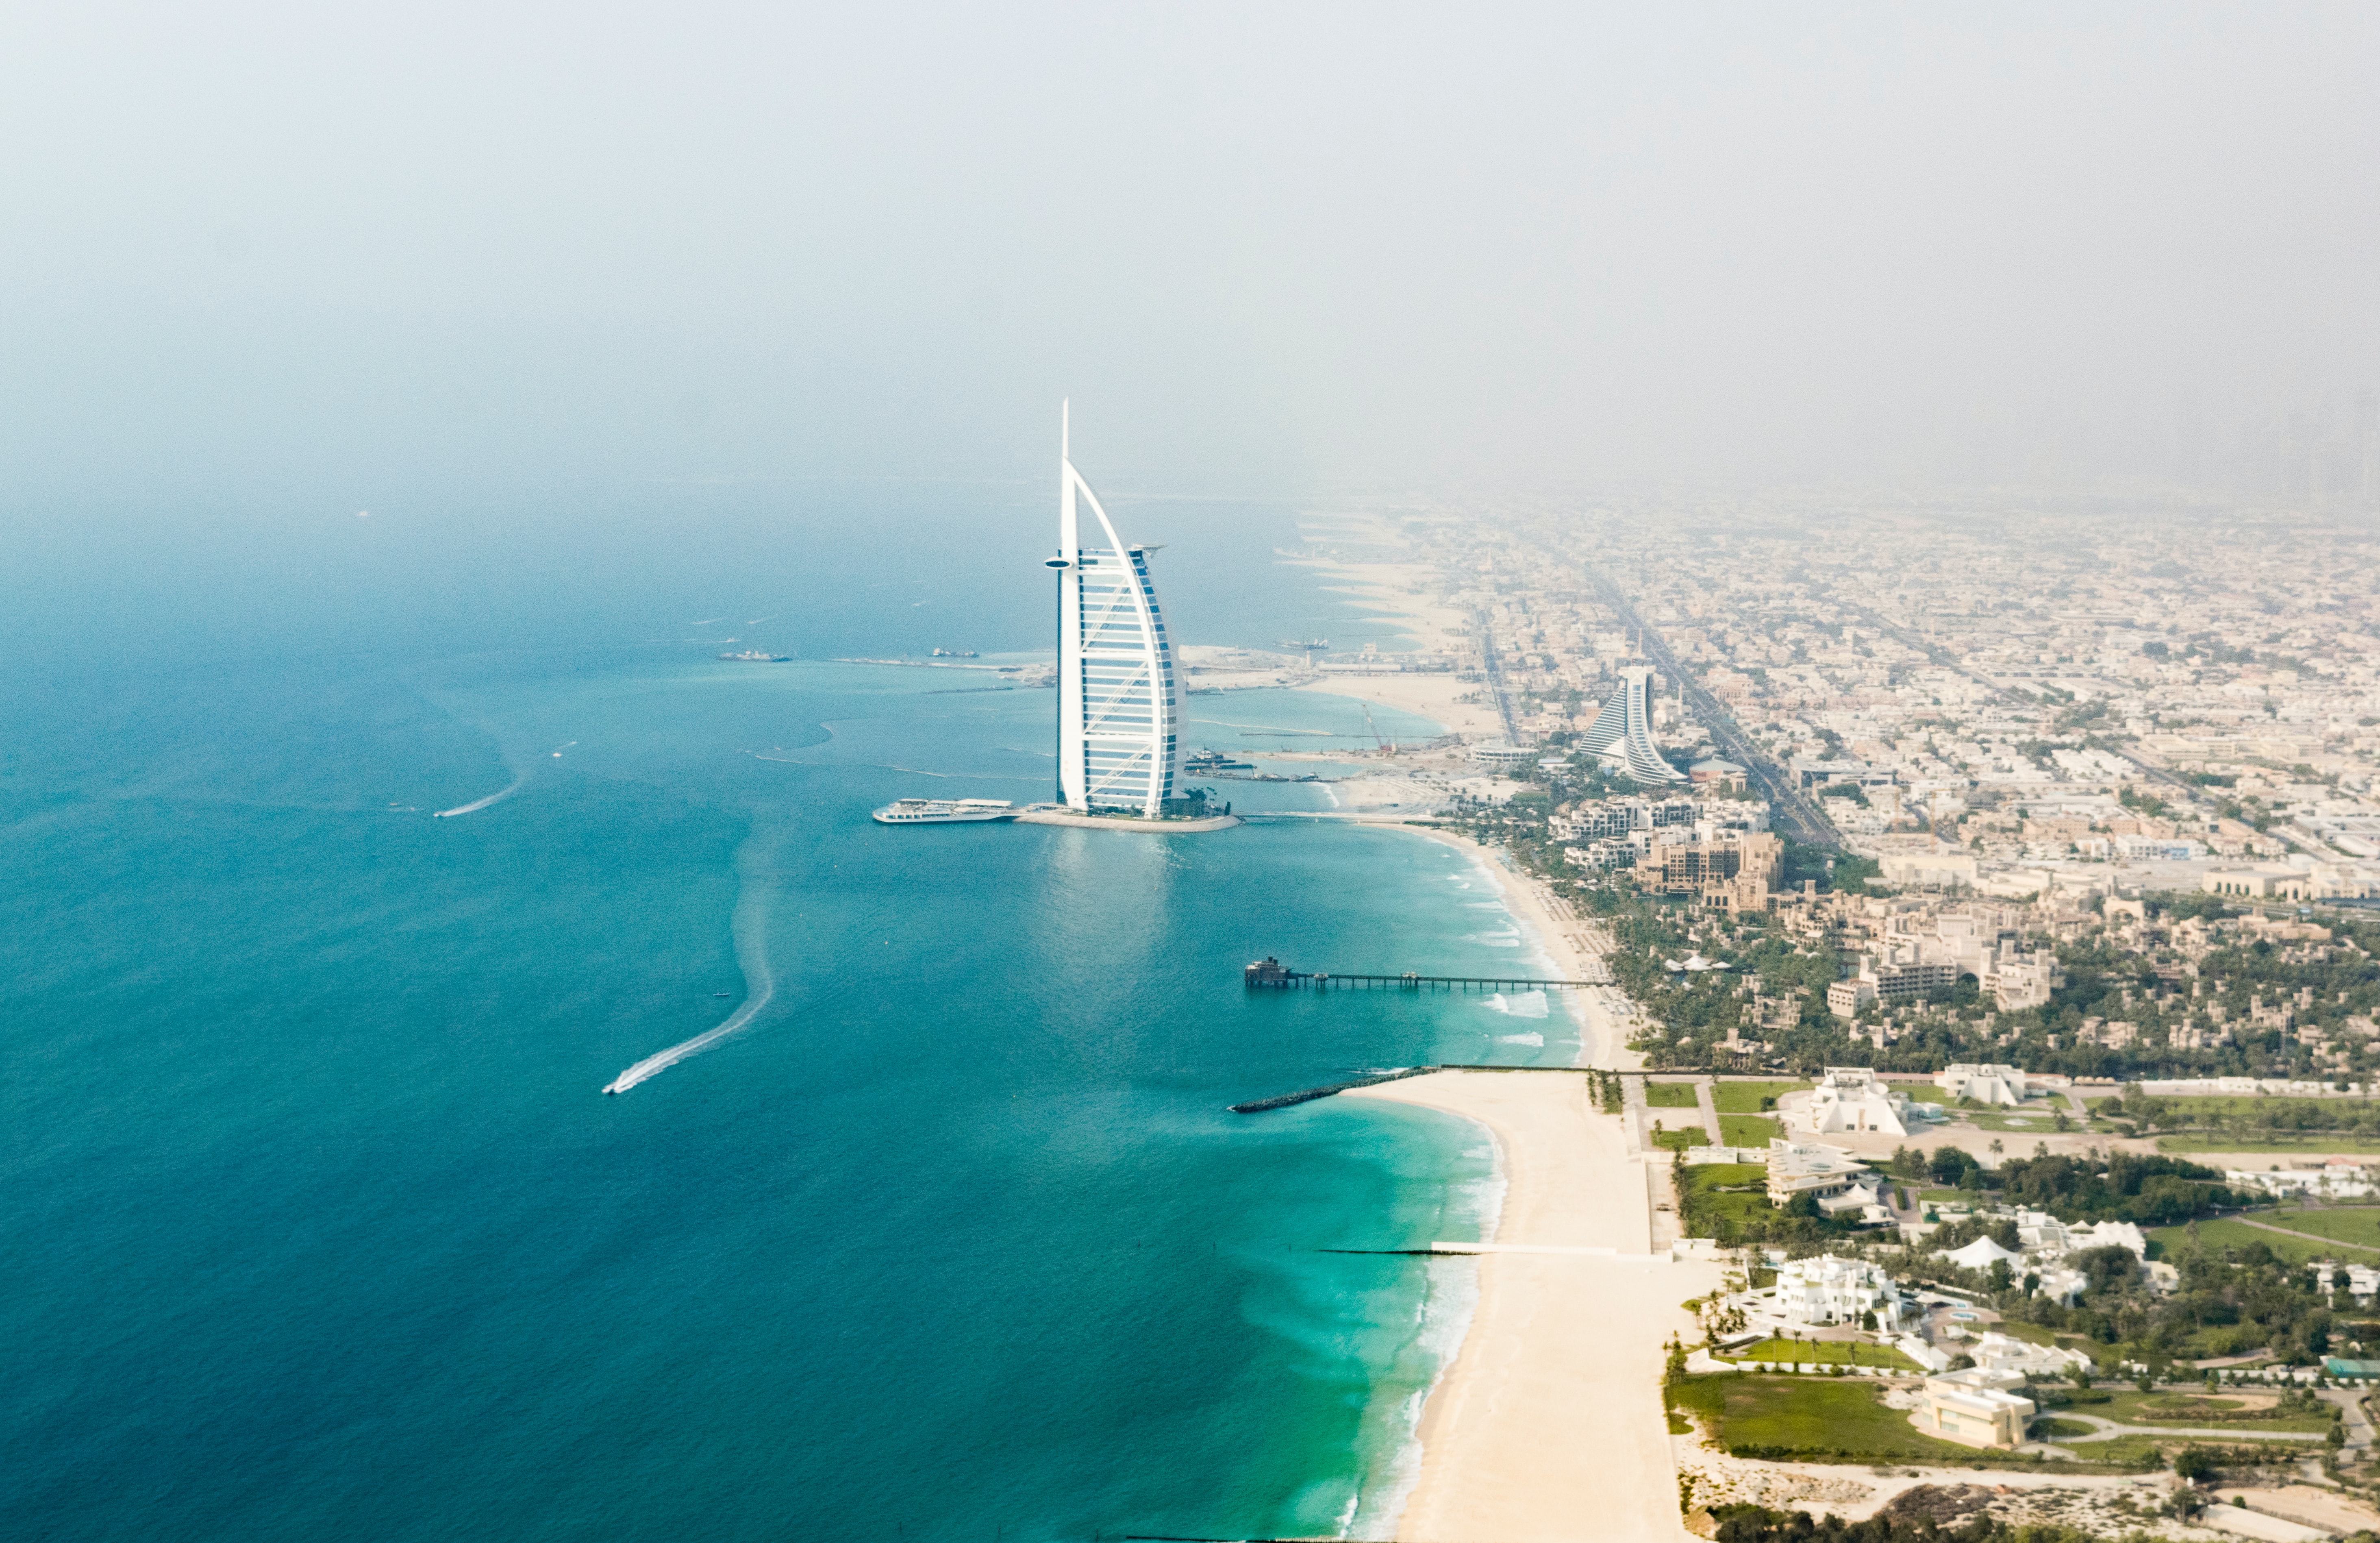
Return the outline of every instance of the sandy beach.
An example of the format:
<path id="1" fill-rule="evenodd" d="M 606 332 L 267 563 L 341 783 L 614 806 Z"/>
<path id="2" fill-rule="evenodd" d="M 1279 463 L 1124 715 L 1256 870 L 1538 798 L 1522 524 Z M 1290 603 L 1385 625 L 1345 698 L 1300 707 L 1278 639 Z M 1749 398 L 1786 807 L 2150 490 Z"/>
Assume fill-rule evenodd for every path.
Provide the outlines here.
<path id="1" fill-rule="evenodd" d="M 1553 1543 L 1557 1540 L 1685 1538 L 1659 1383 L 1665 1338 L 1694 1326 L 1679 1304 L 1718 1284 L 1718 1267 L 1647 1255 L 1651 1223 L 1644 1169 L 1627 1155 L 1620 1119 L 1592 1110 L 1588 1079 L 1570 1071 L 1439 1072 L 1342 1095 L 1423 1105 L 1476 1121 L 1494 1135 L 1508 1187 L 1495 1241 L 1501 1245 L 1609 1246 L 1618 1257 L 1504 1252 L 1481 1257 L 1479 1303 L 1460 1353 L 1428 1396 L 1420 1428 L 1421 1473 L 1393 1537 L 1409 1543 Z"/>
<path id="2" fill-rule="evenodd" d="M 1686 1539 L 1659 1384 L 1665 1339 L 1695 1330 L 1680 1303 L 1719 1285 L 1719 1267 L 1652 1255 L 1651 1173 L 1630 1151 L 1622 1120 L 1593 1108 L 1588 1079 L 1571 1071 L 1439 1072 L 1342 1095 L 1420 1105 L 1476 1121 L 1493 1135 L 1507 1188 L 1494 1242 L 1505 1248 L 1610 1247 L 1615 1257 L 1500 1251 L 1480 1257 L 1478 1306 L 1460 1350 L 1427 1397 L 1420 1426 L 1421 1472 L 1392 1536 L 1407 1543 L 1561 1543 L 1587 1539 Z M 1566 902 L 1470 838 L 1439 829 L 1407 828 L 1474 856 L 1559 978 L 1601 981 L 1601 937 Z M 1453 699 L 1475 687 L 1443 674 L 1326 676 L 1305 687 L 1418 711 L 1464 734 L 1500 733 L 1492 708 Z M 1323 565 L 1349 595 L 1405 621 L 1423 650 L 1452 650 L 1463 616 L 1412 592 L 1427 570 L 1401 565 Z M 1577 1064 L 1625 1069 L 1642 1063 L 1623 1046 L 1628 1010 L 1615 989 L 1555 992 L 1581 1029 Z"/>
<path id="3" fill-rule="evenodd" d="M 1309 559 L 1291 565 L 1314 567 L 1332 580 L 1323 588 L 1382 616 L 1397 619 L 1421 652 L 1458 652 L 1463 642 L 1455 630 L 1469 625 L 1463 613 L 1414 591 L 1435 584 L 1435 572 L 1420 565 L 1346 564 Z M 1457 698 L 1482 692 L 1477 682 L 1463 682 L 1451 672 L 1366 675 L 1325 675 L 1305 684 L 1301 689 L 1361 698 L 1433 719 L 1451 732 L 1500 738 L 1503 730 L 1493 705 L 1486 701 L 1463 702 Z"/>

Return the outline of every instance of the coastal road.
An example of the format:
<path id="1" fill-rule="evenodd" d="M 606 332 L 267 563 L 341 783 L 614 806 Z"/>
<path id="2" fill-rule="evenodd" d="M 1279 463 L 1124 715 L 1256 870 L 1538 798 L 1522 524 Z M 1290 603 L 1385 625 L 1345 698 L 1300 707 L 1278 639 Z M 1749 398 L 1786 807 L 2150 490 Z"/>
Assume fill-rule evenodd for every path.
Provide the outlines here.
<path id="1" fill-rule="evenodd" d="M 1638 633 L 1641 651 L 1674 681 L 1725 757 L 1742 765 L 1768 796 L 1774 824 L 1797 843 L 1837 851 L 1843 849 L 1843 840 L 1814 801 L 1797 788 L 1789 772 L 1754 746 L 1731 715 L 1690 673 L 1682 668 L 1664 639 L 1642 619 L 1615 585 L 1598 570 L 1590 569 L 1591 582 L 1604 604 Z"/>

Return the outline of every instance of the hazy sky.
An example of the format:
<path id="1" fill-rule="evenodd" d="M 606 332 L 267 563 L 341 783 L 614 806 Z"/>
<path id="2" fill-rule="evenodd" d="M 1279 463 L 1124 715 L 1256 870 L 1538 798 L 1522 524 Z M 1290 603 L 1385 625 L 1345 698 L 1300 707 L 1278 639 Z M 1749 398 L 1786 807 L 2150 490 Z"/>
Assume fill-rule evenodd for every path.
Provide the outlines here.
<path id="1" fill-rule="evenodd" d="M 1044 475 L 1061 394 L 1075 399 L 1079 457 L 1095 477 L 1209 489 L 1918 472 L 2072 427 L 2115 440 L 2154 432 L 2193 393 L 2211 424 L 2343 403 L 2380 381 L 2380 6 L 16 6 L 0 24 L 0 492 L 270 484 L 320 490 L 558 478 Z"/>

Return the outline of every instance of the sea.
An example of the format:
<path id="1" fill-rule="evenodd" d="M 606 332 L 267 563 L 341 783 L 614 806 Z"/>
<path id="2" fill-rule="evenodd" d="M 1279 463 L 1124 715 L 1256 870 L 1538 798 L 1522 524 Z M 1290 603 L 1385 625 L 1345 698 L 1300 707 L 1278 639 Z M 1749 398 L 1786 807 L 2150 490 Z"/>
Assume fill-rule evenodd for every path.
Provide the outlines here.
<path id="1" fill-rule="evenodd" d="M 19 1539 L 1018 1539 L 1387 1534 L 1415 1469 L 1419 1406 L 1468 1322 L 1471 1264 L 1368 1253 L 1492 1230 L 1502 1187 L 1479 1128 L 1415 1108 L 1335 1099 L 1246 1116 L 1227 1105 L 1423 1061 L 1571 1063 L 1578 1030 L 1542 996 L 1245 990 L 1241 966 L 1269 954 L 1302 969 L 1475 974 L 1544 962 L 1478 858 L 1413 833 L 1298 820 L 1178 837 L 1005 824 L 888 830 L 868 811 L 899 796 L 1050 797 L 1053 696 L 975 670 L 837 662 L 970 648 L 977 666 L 1048 657 L 1047 491 L 1032 484 L 809 481 L 399 490 L 367 508 L 309 492 L 61 505 L 0 563 L 17 686 L 0 699 L 0 1517 Z M 1302 563 L 1293 504 L 1135 496 L 1110 495 L 1129 537 L 1168 542 L 1156 571 L 1175 635 L 1209 643 L 1402 641 Z M 1354 753 L 1438 725 L 1330 695 L 1258 689 L 1192 697 L 1195 740 L 1296 773 L 1283 748 Z M 1239 811 L 1330 808 L 1328 784 L 1215 781 Z M 728 639 L 794 662 L 726 662 Z"/>

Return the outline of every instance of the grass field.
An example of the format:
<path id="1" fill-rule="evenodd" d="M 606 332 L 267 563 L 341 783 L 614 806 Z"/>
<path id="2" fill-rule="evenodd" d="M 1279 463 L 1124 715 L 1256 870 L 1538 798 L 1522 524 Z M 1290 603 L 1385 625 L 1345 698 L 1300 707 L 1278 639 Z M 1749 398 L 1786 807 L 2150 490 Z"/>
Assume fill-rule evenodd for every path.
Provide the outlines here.
<path id="1" fill-rule="evenodd" d="M 1657 1109 L 1694 1109 L 1699 1106 L 1694 1085 L 1687 1082 L 1658 1082 L 1646 1079 L 1644 1088 L 1645 1105 Z"/>
<path id="2" fill-rule="evenodd" d="M 1730 1358 L 1772 1363 L 1833 1365 L 1837 1364 L 1888 1367 L 1897 1370 L 1915 1372 L 1922 1369 L 1914 1361 L 1892 1347 L 1852 1342 L 1769 1340 L 1730 1355 Z"/>
<path id="3" fill-rule="evenodd" d="M 1716 1107 L 1721 1114 L 1756 1114 L 1772 1106 L 1774 1100 L 1788 1093 L 1805 1089 L 1812 1085 L 1805 1082 L 1780 1081 L 1766 1082 L 1738 1082 L 1722 1080 L 1716 1083 L 1714 1093 Z"/>
<path id="4" fill-rule="evenodd" d="M 1721 1113 L 1719 1120 L 1724 1144 L 1733 1147 L 1765 1148 L 1770 1140 L 1782 1135 L 1781 1127 L 1777 1121 L 1755 1115 Z"/>
<path id="5" fill-rule="evenodd" d="M 1938 1440 L 1917 1431 L 1906 1413 L 1888 1408 L 1877 1400 L 1876 1385 L 1864 1379 L 1755 1374 L 1718 1374 L 1687 1378 L 1670 1392 L 1672 1404 L 1694 1411 L 1719 1445 L 1751 1455 L 1792 1455 L 1817 1461 L 1920 1461 L 1961 1468 L 2020 1464 L 2035 1471 L 2061 1471 L 2069 1465 L 2038 1464 L 2033 1459 Z M 2076 1449 L 2074 1466 L 2105 1471 L 2144 1465 L 2147 1442 L 2133 1440 Z"/>
<path id="6" fill-rule="evenodd" d="M 2372 1100 L 2346 1098 L 2314 1099 L 2265 1096 L 2207 1096 L 2160 1097 L 2155 1100 L 2166 1110 L 2168 1119 L 2186 1117 L 2201 1121 L 2243 1115 L 2252 1120 L 2261 1112 L 2289 1113 L 2316 1109 L 2333 1117 L 2374 1108 Z M 2119 1115 L 2121 1101 L 2109 1097 L 2084 1100 L 2095 1115 Z"/>
<path id="7" fill-rule="evenodd" d="M 2321 1436 L 2332 1424 L 2327 1413 L 2266 1414 L 2245 1415 L 2237 1397 L 2169 1391 L 2143 1393 L 2135 1390 L 2115 1391 L 2108 1403 L 2092 1405 L 2082 1412 L 2122 1424 L 2148 1426 L 2169 1425 Z"/>
<path id="8" fill-rule="evenodd" d="M 1698 1124 L 1681 1129 L 1667 1129 L 1652 1134 L 1652 1139 L 1657 1146 L 1671 1150 L 1679 1150 L 1686 1148 L 1709 1144 L 1707 1133 Z"/>
<path id="9" fill-rule="evenodd" d="M 2289 1207 L 2260 1216 L 2260 1220 L 2298 1232 L 2316 1233 L 2351 1246 L 2380 1252 L 2380 1206 L 2311 1209 Z"/>
<path id="10" fill-rule="evenodd" d="M 2042 1439 L 2056 1440 L 2073 1437 L 2086 1437 L 2096 1433 L 2096 1428 L 2074 1420 L 2053 1417 L 2048 1417 L 2036 1421 L 2032 1433 Z"/>
<path id="11" fill-rule="evenodd" d="M 2317 1242 L 2256 1228 L 2228 1218 L 2198 1221 L 2200 1245 L 2210 1250 L 2243 1248 L 2252 1244 L 2262 1244 L 2276 1257 L 2292 1265 L 2337 1255 L 2341 1248 L 2353 1245 Z M 2149 1230 L 2145 1235 L 2163 1244 L 2168 1259 L 2190 1246 L 2186 1225 Z"/>
<path id="12" fill-rule="evenodd" d="M 1715 1221 L 1732 1221 L 1743 1231 L 1754 1231 L 1773 1210 L 1765 1195 L 1767 1168 L 1755 1164 L 1711 1164 L 1688 1167 L 1682 1171 L 1682 1219 L 1694 1223 L 1693 1235 L 1718 1236 Z"/>

